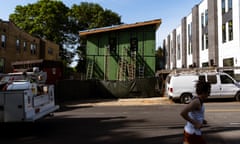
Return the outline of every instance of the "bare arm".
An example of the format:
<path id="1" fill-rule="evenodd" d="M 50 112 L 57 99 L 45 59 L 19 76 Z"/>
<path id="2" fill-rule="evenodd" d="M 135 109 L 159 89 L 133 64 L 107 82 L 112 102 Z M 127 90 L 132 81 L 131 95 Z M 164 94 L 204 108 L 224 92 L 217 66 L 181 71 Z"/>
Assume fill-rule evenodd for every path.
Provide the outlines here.
<path id="1" fill-rule="evenodd" d="M 201 106 L 201 105 L 198 99 L 194 99 L 192 102 L 185 106 L 185 108 L 181 111 L 180 115 L 187 121 L 191 123 L 196 127 L 194 128 L 201 128 L 202 124 L 194 120 L 189 117 L 188 113 L 192 111 L 200 108 Z"/>

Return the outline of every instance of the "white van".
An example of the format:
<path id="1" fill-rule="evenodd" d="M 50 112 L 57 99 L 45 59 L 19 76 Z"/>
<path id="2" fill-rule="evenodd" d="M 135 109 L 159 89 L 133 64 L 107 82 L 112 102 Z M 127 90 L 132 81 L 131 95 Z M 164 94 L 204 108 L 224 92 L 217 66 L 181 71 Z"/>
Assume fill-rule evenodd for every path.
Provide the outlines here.
<path id="1" fill-rule="evenodd" d="M 234 98 L 238 101 L 240 101 L 240 87 L 239 83 L 226 73 L 222 72 L 205 72 L 199 73 L 195 72 L 197 73 L 181 73 L 169 74 L 166 79 L 166 92 L 168 97 L 174 101 L 179 99 L 181 103 L 189 103 L 193 95 L 195 95 L 195 85 L 198 80 L 203 80 L 207 81 L 211 83 L 211 93 L 209 97 L 207 98 Z"/>

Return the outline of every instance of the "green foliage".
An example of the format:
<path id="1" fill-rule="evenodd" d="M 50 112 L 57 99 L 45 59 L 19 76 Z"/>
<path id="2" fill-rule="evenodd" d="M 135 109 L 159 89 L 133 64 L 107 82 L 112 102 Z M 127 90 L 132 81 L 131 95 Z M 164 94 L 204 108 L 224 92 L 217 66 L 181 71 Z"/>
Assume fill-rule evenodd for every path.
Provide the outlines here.
<path id="1" fill-rule="evenodd" d="M 162 48 L 160 47 L 159 46 L 156 52 L 156 56 L 160 58 L 164 57 L 164 52 Z"/>
<path id="2" fill-rule="evenodd" d="M 108 9 L 104 10 L 99 4 L 83 2 L 78 5 L 74 4 L 71 8 L 68 8 L 63 2 L 55 0 L 39 0 L 35 3 L 26 5 L 27 6 L 16 6 L 14 14 L 11 14 L 9 19 L 19 27 L 34 36 L 35 36 L 52 41 L 60 45 L 60 55 L 64 61 L 68 64 L 70 64 L 75 53 L 79 55 L 80 64 L 77 68 L 82 71 L 84 66 L 83 64 L 84 62 L 85 46 L 81 46 L 79 36 L 79 31 L 94 28 L 109 26 L 119 24 L 121 24 L 121 17 L 117 14 Z"/>
<path id="3" fill-rule="evenodd" d="M 70 15 L 76 19 L 79 23 L 79 30 L 83 30 L 95 28 L 108 26 L 120 24 L 121 23 L 121 19 L 119 15 L 115 13 L 110 10 L 104 10 L 100 5 L 92 3 L 83 2 L 79 5 L 73 5 L 70 12 Z"/>
<path id="4" fill-rule="evenodd" d="M 158 46 L 158 50 L 157 48 L 155 55 L 156 55 L 156 70 L 164 69 L 165 61 L 165 53 L 163 48 L 159 47 Z"/>
<path id="5" fill-rule="evenodd" d="M 74 22 L 77 23 L 76 28 L 79 30 L 84 30 L 109 26 L 121 24 L 121 17 L 117 14 L 113 12 L 110 10 L 104 10 L 100 5 L 92 3 L 83 2 L 79 5 L 73 5 L 69 13 L 69 15 Z M 76 52 L 78 54 L 79 58 L 78 64 L 76 67 L 77 71 L 80 72 L 85 72 L 86 64 L 86 41 L 83 39 L 81 39 L 81 41 Z"/>
<path id="6" fill-rule="evenodd" d="M 15 9 L 15 13 L 10 15 L 10 20 L 14 22 L 19 28 L 23 29 L 29 33 L 35 36 L 53 41 L 58 44 L 61 44 L 65 37 L 64 36 L 64 32 L 66 28 L 67 17 L 67 13 L 69 10 L 69 8 L 65 6 L 62 2 L 58 1 L 45 0 L 41 0 L 34 4 L 29 4 L 26 6 L 17 6 Z"/>

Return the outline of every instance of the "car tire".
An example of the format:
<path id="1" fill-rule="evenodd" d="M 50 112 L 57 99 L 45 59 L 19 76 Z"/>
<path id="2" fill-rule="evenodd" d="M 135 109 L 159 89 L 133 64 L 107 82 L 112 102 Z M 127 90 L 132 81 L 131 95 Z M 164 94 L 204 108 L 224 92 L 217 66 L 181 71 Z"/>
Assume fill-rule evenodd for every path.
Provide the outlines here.
<path id="1" fill-rule="evenodd" d="M 240 92 L 238 92 L 235 97 L 236 101 L 240 101 Z"/>
<path id="2" fill-rule="evenodd" d="M 183 94 L 180 98 L 180 102 L 183 104 L 187 104 L 190 103 L 190 102 L 192 98 L 192 94 L 188 93 Z"/>

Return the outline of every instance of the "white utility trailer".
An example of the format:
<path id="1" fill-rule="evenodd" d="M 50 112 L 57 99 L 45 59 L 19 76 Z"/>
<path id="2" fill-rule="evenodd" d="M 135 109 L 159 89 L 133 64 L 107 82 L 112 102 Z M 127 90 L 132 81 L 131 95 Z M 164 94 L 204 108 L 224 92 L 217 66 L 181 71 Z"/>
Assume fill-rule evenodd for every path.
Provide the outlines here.
<path id="1" fill-rule="evenodd" d="M 54 90 L 54 85 L 50 85 L 44 84 L 45 78 L 41 77 L 45 75 L 38 73 L 32 72 L 30 73 L 26 73 L 8 74 L 3 76 L 3 80 L 4 79 L 8 81 L 1 81 L 2 86 L 2 90 L 0 92 L 0 122 L 29 122 L 34 121 L 43 117 L 50 114 L 59 109 L 59 105 L 55 105 Z"/>

